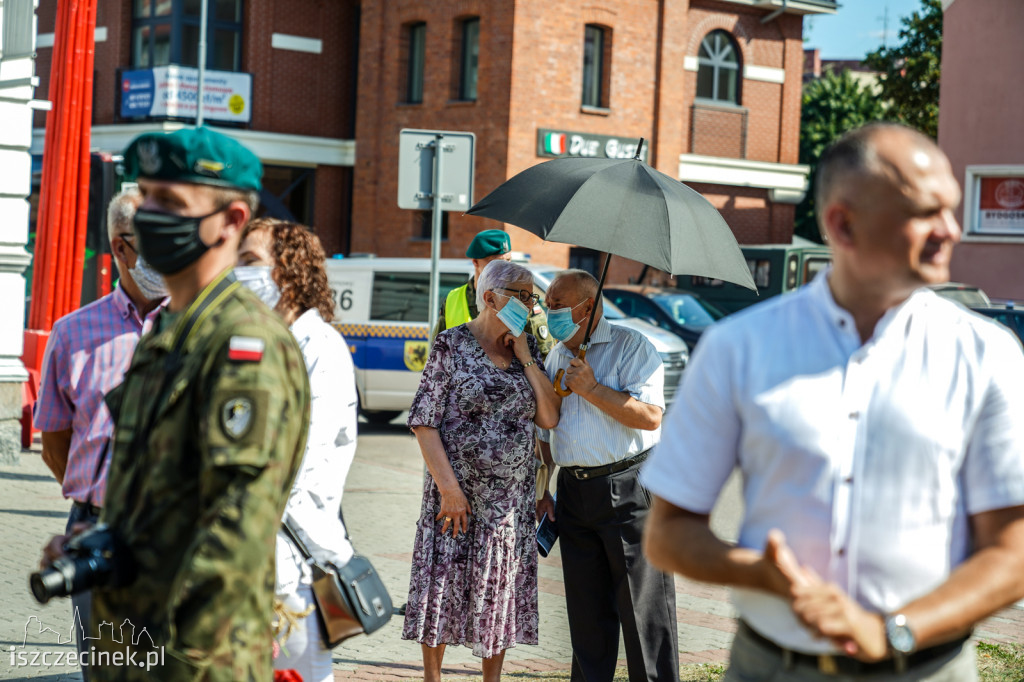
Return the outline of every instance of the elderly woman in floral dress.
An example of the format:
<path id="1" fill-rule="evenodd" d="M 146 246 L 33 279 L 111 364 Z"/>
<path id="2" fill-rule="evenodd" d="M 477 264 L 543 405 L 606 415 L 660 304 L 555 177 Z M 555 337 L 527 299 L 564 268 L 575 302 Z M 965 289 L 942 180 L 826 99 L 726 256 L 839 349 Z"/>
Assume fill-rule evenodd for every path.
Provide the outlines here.
<path id="1" fill-rule="evenodd" d="M 538 642 L 534 427 L 552 428 L 557 424 L 560 401 L 545 373 L 535 339 L 522 330 L 535 300 L 531 272 L 516 264 L 499 260 L 489 263 L 481 273 L 477 289 L 478 316 L 473 320 L 440 333 L 435 341 L 407 421 L 416 436 L 428 468 L 416 536 L 403 638 L 421 642 L 426 682 L 438 682 L 446 644 L 468 645 L 481 658 L 484 682 L 498 681 L 506 648 Z"/>

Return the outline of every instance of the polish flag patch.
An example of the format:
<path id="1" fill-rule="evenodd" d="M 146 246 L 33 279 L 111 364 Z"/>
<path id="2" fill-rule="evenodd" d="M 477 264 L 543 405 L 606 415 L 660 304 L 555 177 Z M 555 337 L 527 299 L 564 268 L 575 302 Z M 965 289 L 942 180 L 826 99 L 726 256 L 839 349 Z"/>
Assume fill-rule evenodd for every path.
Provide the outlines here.
<path id="1" fill-rule="evenodd" d="M 231 336 L 229 343 L 228 359 L 235 361 L 258 362 L 261 360 L 265 346 L 265 343 L 263 339 L 253 337 Z"/>

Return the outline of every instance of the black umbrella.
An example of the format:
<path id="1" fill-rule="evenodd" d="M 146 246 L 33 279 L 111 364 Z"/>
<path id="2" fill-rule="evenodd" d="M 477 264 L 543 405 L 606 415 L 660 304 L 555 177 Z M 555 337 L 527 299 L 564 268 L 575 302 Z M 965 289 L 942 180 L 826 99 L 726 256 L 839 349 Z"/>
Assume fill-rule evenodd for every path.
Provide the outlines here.
<path id="1" fill-rule="evenodd" d="M 622 256 L 674 274 L 689 274 L 730 281 L 757 291 L 744 257 L 728 224 L 703 196 L 673 178 L 650 167 L 640 159 L 642 138 L 633 159 L 562 158 L 538 164 L 509 179 L 469 209 L 466 214 L 482 216 L 521 227 L 548 241 L 571 244 L 607 252 L 597 296 L 599 302 L 611 255 Z M 579 357 L 585 357 L 594 316 L 590 317 Z M 563 394 L 560 379 L 556 379 L 556 389 Z"/>

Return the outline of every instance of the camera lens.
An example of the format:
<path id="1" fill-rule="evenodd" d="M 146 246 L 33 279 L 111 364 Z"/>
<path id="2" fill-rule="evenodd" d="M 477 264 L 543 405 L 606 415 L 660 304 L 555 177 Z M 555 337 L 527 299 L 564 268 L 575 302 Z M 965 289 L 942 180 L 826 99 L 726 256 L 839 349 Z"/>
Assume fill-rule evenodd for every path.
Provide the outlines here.
<path id="1" fill-rule="evenodd" d="M 33 594 L 37 601 L 42 604 L 46 603 L 55 596 L 66 596 L 65 583 L 65 577 L 59 570 L 47 569 L 30 575 L 30 587 Z"/>

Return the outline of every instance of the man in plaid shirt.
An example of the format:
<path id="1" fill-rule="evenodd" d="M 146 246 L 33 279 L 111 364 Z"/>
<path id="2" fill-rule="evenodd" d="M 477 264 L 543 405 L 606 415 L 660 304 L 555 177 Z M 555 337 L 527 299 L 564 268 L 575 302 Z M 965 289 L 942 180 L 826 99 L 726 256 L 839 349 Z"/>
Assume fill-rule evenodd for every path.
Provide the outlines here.
<path id="1" fill-rule="evenodd" d="M 54 324 L 45 352 L 39 397 L 34 410 L 34 426 L 42 432 L 42 458 L 61 485 L 64 497 L 73 501 L 67 525 L 67 534 L 78 523 L 95 523 L 103 504 L 109 458 L 105 457 L 107 444 L 113 430 L 113 423 L 103 396 L 122 381 L 139 338 L 149 327 L 166 297 L 163 280 L 137 253 L 132 220 L 141 200 L 138 190 L 132 187 L 115 196 L 108 207 L 108 237 L 120 281 L 112 293 L 63 317 Z M 82 636 L 89 623 L 90 599 L 88 591 L 71 597 L 79 652 L 88 648 Z"/>

